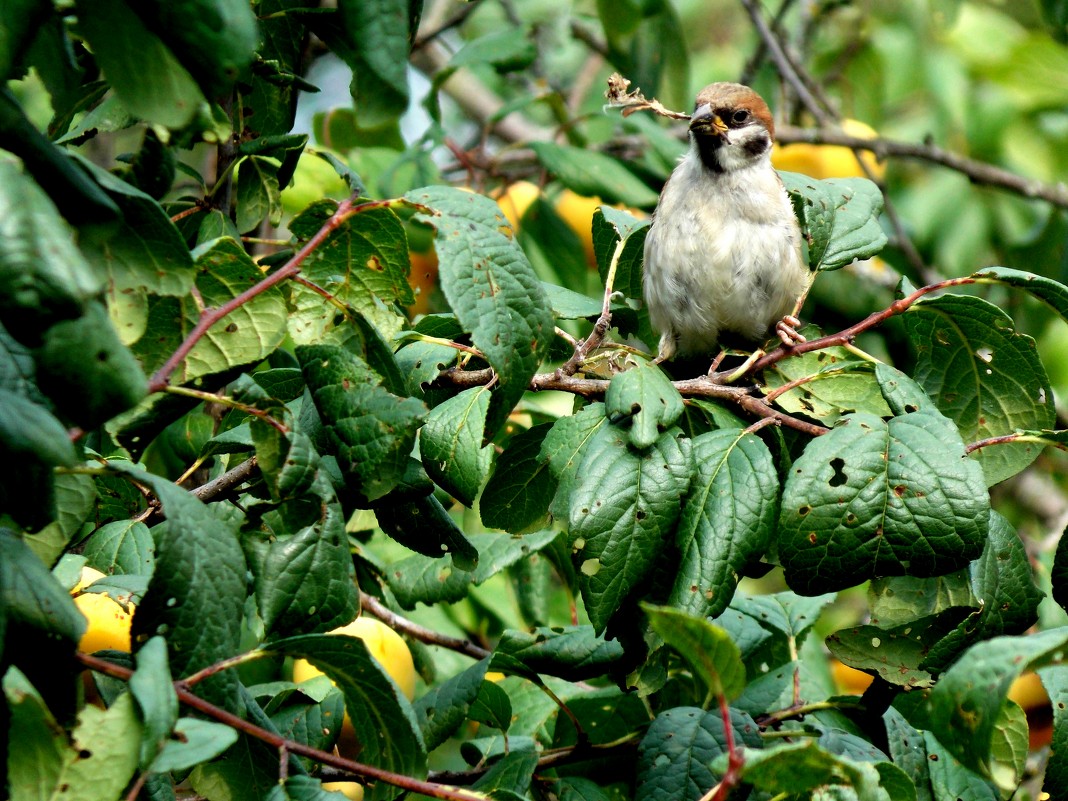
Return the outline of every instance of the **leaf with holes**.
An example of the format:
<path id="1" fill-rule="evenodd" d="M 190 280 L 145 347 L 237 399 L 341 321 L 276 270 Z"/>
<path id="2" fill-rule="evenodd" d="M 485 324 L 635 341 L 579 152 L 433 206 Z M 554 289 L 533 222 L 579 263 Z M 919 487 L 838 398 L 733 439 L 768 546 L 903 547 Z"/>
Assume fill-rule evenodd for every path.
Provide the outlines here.
<path id="1" fill-rule="evenodd" d="M 597 633 L 603 632 L 611 616 L 635 587 L 648 576 L 657 555 L 664 547 L 679 515 L 680 500 L 689 485 L 692 463 L 690 442 L 676 429 L 664 432 L 650 448 L 640 454 L 630 447 L 627 433 L 610 424 L 599 429 L 585 448 L 570 501 L 569 538 L 574 560 L 580 574 L 580 586 L 587 611 Z"/>
<path id="2" fill-rule="evenodd" d="M 831 270 L 840 268 L 858 259 L 869 258 L 882 250 L 888 240 L 878 220 L 883 206 L 883 198 L 879 189 L 872 181 L 862 178 L 852 178 L 820 180 L 794 173 L 780 173 L 808 241 L 808 263 L 812 270 Z"/>
<path id="3" fill-rule="evenodd" d="M 801 594 L 815 594 L 854 585 L 869 577 L 902 575 L 933 576 L 958 570 L 981 553 L 986 537 L 990 503 L 979 464 L 964 458 L 964 446 L 952 422 L 934 414 L 915 412 L 886 420 L 867 414 L 850 414 L 828 434 L 813 440 L 789 470 L 783 493 L 779 525 L 779 555 L 790 587 Z"/>
<path id="4" fill-rule="evenodd" d="M 903 317 L 916 354 L 914 377 L 945 415 L 955 422 L 966 442 L 974 442 L 1023 430 L 1052 428 L 1055 416 L 1053 392 L 1033 339 L 1016 331 L 1012 318 L 991 303 L 972 296 L 945 295 L 916 302 Z M 1027 441 L 984 448 L 973 454 L 983 468 L 988 486 L 1017 474 L 1037 458 L 1043 448 L 1038 443 Z"/>
<path id="5" fill-rule="evenodd" d="M 635 448 L 644 449 L 655 443 L 663 431 L 675 424 L 684 411 L 682 397 L 664 372 L 657 366 L 647 362 L 641 362 L 637 366 L 612 376 L 605 398 L 605 413 L 613 423 L 621 425 L 628 420 L 629 441 Z"/>
<path id="6" fill-rule="evenodd" d="M 692 439 L 694 474 L 683 508 L 676 538 L 681 557 L 669 603 L 692 614 L 714 618 L 729 605 L 744 567 L 764 555 L 770 543 L 777 515 L 779 486 L 772 455 L 763 441 L 741 429 L 723 429 L 703 434 Z"/>

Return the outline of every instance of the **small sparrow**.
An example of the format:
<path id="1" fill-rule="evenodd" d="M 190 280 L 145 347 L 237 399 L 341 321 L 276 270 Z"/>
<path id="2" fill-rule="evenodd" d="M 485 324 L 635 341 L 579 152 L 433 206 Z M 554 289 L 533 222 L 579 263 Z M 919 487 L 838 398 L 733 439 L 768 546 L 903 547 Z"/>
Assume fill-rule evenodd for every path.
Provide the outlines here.
<path id="1" fill-rule="evenodd" d="M 805 339 L 795 331 L 799 302 L 807 292 L 812 277 L 801 256 L 801 233 L 785 188 L 770 162 L 774 125 L 768 106 L 754 90 L 736 83 L 713 83 L 699 92 L 689 127 L 690 146 L 661 192 L 644 248 L 643 288 L 652 326 L 661 333 L 657 362 L 677 356 L 710 355 L 721 340 L 760 346 L 773 329 L 787 346 Z"/>

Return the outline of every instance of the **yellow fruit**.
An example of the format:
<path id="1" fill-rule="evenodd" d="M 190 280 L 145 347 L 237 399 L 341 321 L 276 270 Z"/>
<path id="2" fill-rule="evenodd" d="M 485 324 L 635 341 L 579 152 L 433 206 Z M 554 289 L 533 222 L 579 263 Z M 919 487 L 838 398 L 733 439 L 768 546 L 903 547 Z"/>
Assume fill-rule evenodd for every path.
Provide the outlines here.
<path id="1" fill-rule="evenodd" d="M 81 570 L 81 574 L 78 582 L 70 591 L 72 595 L 82 592 L 86 587 L 97 580 L 106 576 L 104 573 L 89 566 L 83 566 Z"/>
<path id="2" fill-rule="evenodd" d="M 503 192 L 499 190 L 493 193 L 492 197 L 496 200 L 499 206 L 514 229 L 518 230 L 521 219 L 528 209 L 539 196 L 541 192 L 537 186 L 527 181 L 518 181 L 507 186 Z"/>
<path id="3" fill-rule="evenodd" d="M 832 675 L 839 692 L 845 695 L 862 695 L 874 678 L 869 674 L 846 665 L 833 657 L 830 661 Z"/>
<path id="4" fill-rule="evenodd" d="M 133 604 L 130 605 L 131 613 L 127 612 L 115 601 L 106 595 L 97 593 L 83 593 L 74 599 L 75 604 L 88 621 L 88 627 L 78 645 L 78 649 L 89 654 L 104 649 L 113 649 L 127 652 L 131 651 L 130 631 L 131 627 Z"/>
<path id="5" fill-rule="evenodd" d="M 603 203 L 599 197 L 588 197 L 577 194 L 569 189 L 564 189 L 560 194 L 555 204 L 555 210 L 579 238 L 582 243 L 587 262 L 591 265 L 596 265 L 592 234 L 592 218 L 595 211 Z"/>
<path id="6" fill-rule="evenodd" d="M 1008 692 L 1008 698 L 1018 704 L 1026 711 L 1050 705 L 1050 699 L 1038 675 L 1032 672 L 1023 674 L 1014 681 Z"/>
<path id="7" fill-rule="evenodd" d="M 362 639 L 370 653 L 393 679 L 404 694 L 410 699 L 414 697 L 416 676 L 413 659 L 405 642 L 396 632 L 377 619 L 369 616 L 361 616 L 351 623 L 329 632 L 331 634 L 344 634 Z M 319 670 L 305 660 L 299 659 L 294 661 L 293 672 L 293 682 L 300 682 L 322 674 Z"/>
<path id="8" fill-rule="evenodd" d="M 818 179 L 856 177 L 867 177 L 852 149 L 842 146 L 797 143 L 783 146 L 775 145 L 772 154 L 772 163 L 775 168 L 782 171 L 802 173 Z M 853 137 L 869 139 L 877 137 L 877 132 L 865 123 L 847 118 L 841 124 L 842 132 Z M 885 174 L 885 165 L 878 162 L 873 153 L 863 152 L 859 157 L 872 171 L 874 177 L 881 179 Z"/>
<path id="9" fill-rule="evenodd" d="M 343 782 L 326 782 L 322 784 L 322 789 L 325 791 L 339 792 L 352 801 L 362 801 L 364 794 L 364 789 L 363 785 L 357 782 Z"/>

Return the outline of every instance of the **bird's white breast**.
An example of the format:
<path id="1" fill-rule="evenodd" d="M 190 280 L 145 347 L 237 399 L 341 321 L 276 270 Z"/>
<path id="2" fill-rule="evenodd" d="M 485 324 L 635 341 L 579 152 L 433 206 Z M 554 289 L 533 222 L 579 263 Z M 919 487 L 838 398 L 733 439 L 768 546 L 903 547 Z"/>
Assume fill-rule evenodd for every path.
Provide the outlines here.
<path id="1" fill-rule="evenodd" d="M 789 199 L 766 156 L 749 166 L 716 174 L 706 169 L 692 151 L 679 164 L 664 189 L 645 245 L 644 290 L 652 324 L 662 333 L 661 354 L 667 349 L 689 354 L 713 351 L 722 333 L 730 332 L 750 341 L 763 341 L 770 327 L 789 312 L 808 284 L 808 271 L 800 260 L 800 234 Z"/>

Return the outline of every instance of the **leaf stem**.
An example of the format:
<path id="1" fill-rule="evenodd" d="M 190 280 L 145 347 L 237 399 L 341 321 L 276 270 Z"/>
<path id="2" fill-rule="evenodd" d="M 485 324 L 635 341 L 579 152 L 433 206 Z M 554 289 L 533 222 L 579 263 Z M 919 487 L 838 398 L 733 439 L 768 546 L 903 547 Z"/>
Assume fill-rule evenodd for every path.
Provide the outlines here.
<path id="1" fill-rule="evenodd" d="M 231 408 L 259 418 L 282 434 L 288 433 L 289 428 L 268 413 L 253 406 L 239 402 L 227 396 L 186 387 L 178 386 L 165 386 L 164 391 L 168 393 L 197 399 Z"/>
<path id="2" fill-rule="evenodd" d="M 457 788 L 417 779 L 351 760 L 286 738 L 264 729 L 229 712 L 195 695 L 183 686 L 181 681 L 173 684 L 180 702 L 215 720 L 265 743 L 276 749 L 282 749 L 317 762 L 347 771 L 360 777 L 364 781 L 379 781 L 404 790 L 448 801 L 482 801 L 482 796 Z M 75 658 L 89 669 L 127 682 L 133 674 L 133 670 L 85 653 L 77 652 Z"/>

